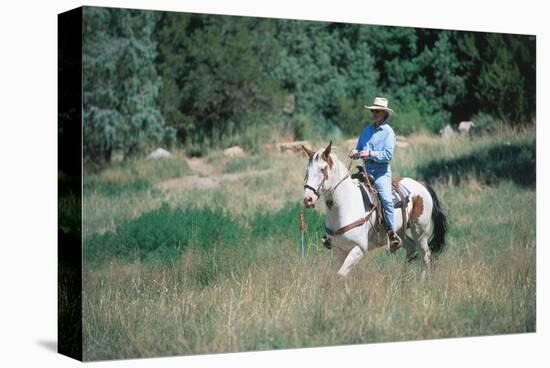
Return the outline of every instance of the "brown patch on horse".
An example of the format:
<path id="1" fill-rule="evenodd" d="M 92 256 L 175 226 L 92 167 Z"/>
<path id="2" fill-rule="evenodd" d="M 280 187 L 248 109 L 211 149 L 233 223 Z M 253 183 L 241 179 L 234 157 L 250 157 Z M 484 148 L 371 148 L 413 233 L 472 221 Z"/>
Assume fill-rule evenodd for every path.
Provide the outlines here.
<path id="1" fill-rule="evenodd" d="M 328 156 L 328 158 L 327 162 L 330 169 L 332 169 L 333 163 L 334 163 L 332 158 L 330 157 L 332 156 Z"/>
<path id="2" fill-rule="evenodd" d="M 414 195 L 412 198 L 412 205 L 413 203 L 412 209 L 410 214 L 410 218 L 412 222 L 417 222 L 419 218 L 422 214 L 424 210 L 424 205 L 422 197 L 418 195 Z"/>

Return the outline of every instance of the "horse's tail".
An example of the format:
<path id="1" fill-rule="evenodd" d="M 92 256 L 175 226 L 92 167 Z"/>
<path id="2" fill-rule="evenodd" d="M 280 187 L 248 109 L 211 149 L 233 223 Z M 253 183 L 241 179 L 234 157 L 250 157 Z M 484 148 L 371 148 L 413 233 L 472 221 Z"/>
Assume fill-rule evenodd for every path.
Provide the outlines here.
<path id="1" fill-rule="evenodd" d="M 432 198 L 433 205 L 432 210 L 432 217 L 433 227 L 432 234 L 429 240 L 428 245 L 431 252 L 436 253 L 440 253 L 445 245 L 445 237 L 447 230 L 447 219 L 445 214 L 442 209 L 441 205 L 437 196 L 433 188 L 427 183 L 425 183 L 425 186 Z"/>

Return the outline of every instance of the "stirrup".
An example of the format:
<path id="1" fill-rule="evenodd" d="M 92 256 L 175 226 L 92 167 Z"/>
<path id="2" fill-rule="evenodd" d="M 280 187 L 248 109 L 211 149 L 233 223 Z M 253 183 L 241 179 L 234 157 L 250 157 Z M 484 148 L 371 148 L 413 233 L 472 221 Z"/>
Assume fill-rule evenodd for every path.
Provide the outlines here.
<path id="1" fill-rule="evenodd" d="M 328 250 L 332 249 L 332 247 L 331 240 L 325 235 L 321 238 L 321 242 L 325 248 L 330 249 Z"/>
<path id="2" fill-rule="evenodd" d="M 394 232 L 392 231 L 388 233 L 389 241 L 390 239 L 389 249 L 391 253 L 393 253 L 397 251 L 401 246 L 402 242 L 401 238 Z"/>

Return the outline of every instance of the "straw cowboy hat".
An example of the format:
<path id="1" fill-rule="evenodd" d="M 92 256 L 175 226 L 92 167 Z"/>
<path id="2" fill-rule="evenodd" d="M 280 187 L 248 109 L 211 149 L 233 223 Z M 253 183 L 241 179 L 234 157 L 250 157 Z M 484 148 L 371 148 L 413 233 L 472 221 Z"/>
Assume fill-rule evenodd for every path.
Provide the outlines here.
<path id="1" fill-rule="evenodd" d="M 388 107 L 388 101 L 386 98 L 382 97 L 375 97 L 374 101 L 372 106 L 363 106 L 367 109 L 372 110 L 382 110 L 387 111 L 389 114 L 393 114 L 393 110 Z"/>

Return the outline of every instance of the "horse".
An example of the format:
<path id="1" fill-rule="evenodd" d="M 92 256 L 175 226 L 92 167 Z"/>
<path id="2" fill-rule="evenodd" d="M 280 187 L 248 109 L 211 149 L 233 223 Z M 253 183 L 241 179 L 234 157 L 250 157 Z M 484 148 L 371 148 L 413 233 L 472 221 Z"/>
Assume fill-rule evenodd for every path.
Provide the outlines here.
<path id="1" fill-rule="evenodd" d="M 306 169 L 303 202 L 305 208 L 312 208 L 321 197 L 325 198 L 327 209 L 325 220 L 326 234 L 339 265 L 338 275 L 346 277 L 352 269 L 365 255 L 368 251 L 388 244 L 387 234 L 383 226 L 376 226 L 378 213 L 373 209 L 366 213 L 360 189 L 352 180 L 348 169 L 331 150 L 332 140 L 326 148 L 315 151 L 302 145 L 303 149 L 309 157 Z M 411 200 L 406 205 L 407 223 L 403 223 L 403 214 L 399 210 L 394 211 L 394 219 L 398 232 L 404 226 L 408 227 L 412 236 L 403 236 L 402 243 L 406 251 L 406 260 L 410 261 L 415 257 L 416 249 L 420 250 L 422 264 L 421 275 L 423 280 L 431 271 L 431 254 L 439 253 L 443 249 L 447 227 L 447 220 L 435 191 L 429 184 L 404 177 L 398 182 L 409 191 Z M 432 228 L 430 233 L 430 223 Z"/>

